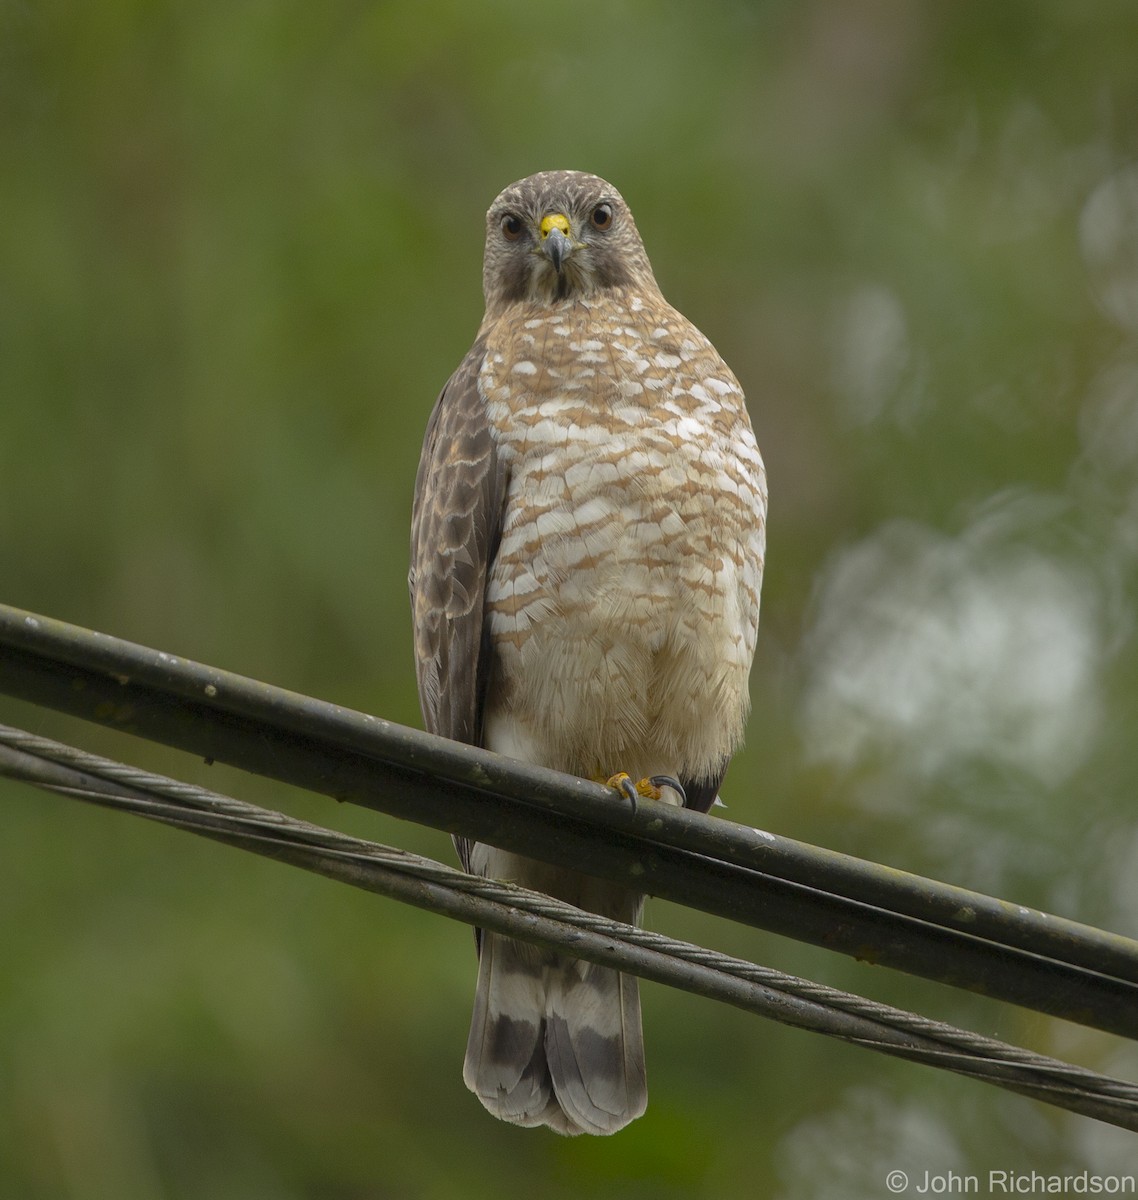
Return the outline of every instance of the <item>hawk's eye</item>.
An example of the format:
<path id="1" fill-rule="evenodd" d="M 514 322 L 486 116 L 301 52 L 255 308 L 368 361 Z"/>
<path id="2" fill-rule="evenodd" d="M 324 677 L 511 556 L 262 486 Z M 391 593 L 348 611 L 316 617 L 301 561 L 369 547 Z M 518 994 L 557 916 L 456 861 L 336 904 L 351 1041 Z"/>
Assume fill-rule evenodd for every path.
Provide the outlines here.
<path id="1" fill-rule="evenodd" d="M 611 226 L 613 218 L 613 211 L 611 206 L 606 203 L 602 203 L 595 208 L 591 215 L 591 219 L 593 226 L 599 230 L 606 230 Z"/>
<path id="2" fill-rule="evenodd" d="M 501 228 L 504 235 L 509 241 L 515 241 L 519 239 L 523 233 L 524 227 L 522 220 L 516 214 L 505 214 L 501 220 Z"/>

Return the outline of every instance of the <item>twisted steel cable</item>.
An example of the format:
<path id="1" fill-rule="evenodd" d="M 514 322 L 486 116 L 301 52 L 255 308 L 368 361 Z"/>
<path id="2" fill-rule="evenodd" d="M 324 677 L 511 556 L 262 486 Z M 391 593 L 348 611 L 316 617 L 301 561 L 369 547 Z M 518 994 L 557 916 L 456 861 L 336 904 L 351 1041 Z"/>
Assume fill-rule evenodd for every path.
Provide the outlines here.
<path id="1" fill-rule="evenodd" d="M 5 726 L 0 726 L 0 774 L 90 803 L 142 816 L 491 930 L 562 951 L 732 1005 L 781 1022 L 885 1053 L 977 1079 L 1104 1122 L 1138 1131 L 1138 1086 L 880 1003 L 667 936 L 608 919 L 502 881 L 478 878 L 418 855 L 340 833 L 186 783 L 179 782 Z"/>

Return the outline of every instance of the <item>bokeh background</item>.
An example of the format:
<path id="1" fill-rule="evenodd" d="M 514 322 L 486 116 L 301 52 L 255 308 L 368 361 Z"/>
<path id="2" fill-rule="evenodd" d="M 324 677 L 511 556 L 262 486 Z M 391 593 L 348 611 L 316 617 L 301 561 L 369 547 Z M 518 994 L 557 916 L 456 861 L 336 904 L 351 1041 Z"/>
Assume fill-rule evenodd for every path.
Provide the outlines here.
<path id="1" fill-rule="evenodd" d="M 727 779 L 728 817 L 1138 936 L 1138 643 L 1138 9 L 1130 2 L 829 0 L 377 3 L 0 0 L 0 600 L 417 725 L 405 579 L 410 494 L 428 410 L 479 323 L 482 213 L 502 186 L 539 168 L 582 167 L 610 178 L 631 202 L 666 295 L 708 333 L 743 381 L 771 480 L 770 546 L 748 747 Z M 887 1171 L 1134 1170 L 1138 1141 L 1102 1125 L 645 985 L 650 1112 L 616 1139 L 569 1141 L 492 1122 L 459 1079 L 475 970 L 468 929 L 180 834 L 0 784 L 0 1195 L 6 1198 L 437 1200 L 453 1197 L 881 1197 Z M 1125 1076 L 1138 1077 L 1136 1046 L 656 903 L 653 926 Z M 253 779 L 3 699 L 0 719 L 450 862 L 443 836 Z"/>

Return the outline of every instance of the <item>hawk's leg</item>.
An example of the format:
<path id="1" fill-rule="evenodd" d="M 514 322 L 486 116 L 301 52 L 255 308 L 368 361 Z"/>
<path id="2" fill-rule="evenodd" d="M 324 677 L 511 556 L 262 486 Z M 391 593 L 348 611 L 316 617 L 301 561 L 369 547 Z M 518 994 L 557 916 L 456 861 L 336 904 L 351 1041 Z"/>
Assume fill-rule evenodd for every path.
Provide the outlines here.
<path id="1" fill-rule="evenodd" d="M 669 775 L 656 775 L 642 779 L 634 784 L 627 772 L 618 772 L 605 781 L 606 785 L 624 796 L 629 800 L 633 812 L 635 812 L 639 795 L 655 800 L 661 799 L 661 788 L 670 787 L 679 795 L 682 805 L 686 806 L 687 799 L 684 789 L 678 780 Z"/>

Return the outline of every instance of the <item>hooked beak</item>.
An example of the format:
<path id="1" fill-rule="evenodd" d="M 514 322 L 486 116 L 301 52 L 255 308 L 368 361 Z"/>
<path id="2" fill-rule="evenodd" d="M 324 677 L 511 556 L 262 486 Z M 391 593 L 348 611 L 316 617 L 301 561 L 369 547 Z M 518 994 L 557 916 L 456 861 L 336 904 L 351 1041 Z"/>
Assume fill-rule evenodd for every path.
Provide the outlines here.
<path id="1" fill-rule="evenodd" d="M 556 213 L 543 216 L 540 227 L 540 251 L 548 257 L 556 272 L 560 274 L 565 261 L 572 252 L 574 245 L 571 236 L 570 224 L 565 214 Z"/>

